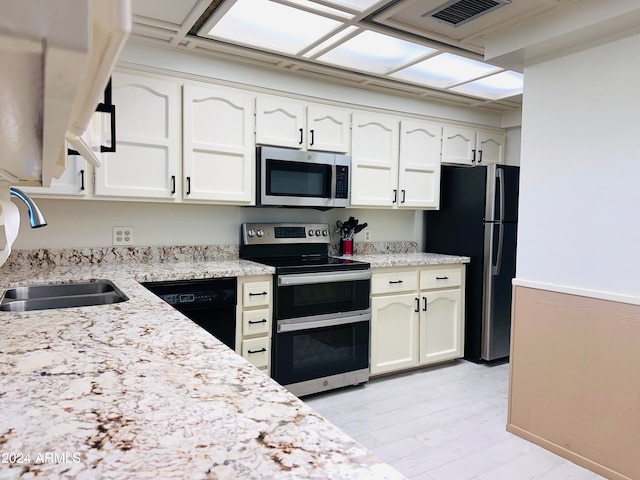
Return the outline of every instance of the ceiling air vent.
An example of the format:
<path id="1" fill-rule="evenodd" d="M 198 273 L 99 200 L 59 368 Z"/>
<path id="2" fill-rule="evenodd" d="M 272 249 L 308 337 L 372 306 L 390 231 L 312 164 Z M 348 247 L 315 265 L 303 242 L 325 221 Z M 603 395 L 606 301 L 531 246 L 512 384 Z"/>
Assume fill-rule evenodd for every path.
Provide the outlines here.
<path id="1" fill-rule="evenodd" d="M 420 16 L 430 17 L 442 23 L 457 27 L 466 23 L 478 17 L 504 5 L 511 3 L 511 0 L 455 0 L 446 3 L 435 9 Z"/>

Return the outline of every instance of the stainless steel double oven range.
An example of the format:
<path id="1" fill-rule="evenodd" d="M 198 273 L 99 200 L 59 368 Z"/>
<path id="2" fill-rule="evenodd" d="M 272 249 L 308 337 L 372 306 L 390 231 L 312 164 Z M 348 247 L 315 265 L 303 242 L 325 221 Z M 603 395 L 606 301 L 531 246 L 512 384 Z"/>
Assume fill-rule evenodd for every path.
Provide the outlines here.
<path id="1" fill-rule="evenodd" d="M 272 223 L 241 225 L 240 257 L 275 267 L 271 375 L 276 381 L 298 396 L 365 382 L 369 379 L 369 344 L 371 315 L 370 302 L 370 267 L 368 263 L 328 256 L 330 233 L 328 224 Z"/>

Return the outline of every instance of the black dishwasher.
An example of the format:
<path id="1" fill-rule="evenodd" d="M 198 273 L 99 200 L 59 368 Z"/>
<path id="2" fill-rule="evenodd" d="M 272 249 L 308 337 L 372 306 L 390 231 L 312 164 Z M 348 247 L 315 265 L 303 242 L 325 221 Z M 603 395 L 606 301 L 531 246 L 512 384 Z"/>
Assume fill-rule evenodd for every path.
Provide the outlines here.
<path id="1" fill-rule="evenodd" d="M 216 278 L 192 280 L 148 282 L 140 283 L 145 287 L 231 348 L 235 350 L 236 332 L 236 277 L 226 277 L 224 278 Z"/>

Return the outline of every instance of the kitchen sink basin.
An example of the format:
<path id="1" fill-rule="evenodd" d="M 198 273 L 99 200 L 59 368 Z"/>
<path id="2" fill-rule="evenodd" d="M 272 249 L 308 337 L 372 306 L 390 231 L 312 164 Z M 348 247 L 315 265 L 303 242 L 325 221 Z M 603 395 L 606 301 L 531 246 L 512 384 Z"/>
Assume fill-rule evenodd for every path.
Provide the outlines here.
<path id="1" fill-rule="evenodd" d="M 0 311 L 23 311 L 53 309 L 110 304 L 126 301 L 128 297 L 109 280 L 98 279 L 100 280 L 62 284 L 53 284 L 15 287 L 6 290 L 0 301 Z"/>

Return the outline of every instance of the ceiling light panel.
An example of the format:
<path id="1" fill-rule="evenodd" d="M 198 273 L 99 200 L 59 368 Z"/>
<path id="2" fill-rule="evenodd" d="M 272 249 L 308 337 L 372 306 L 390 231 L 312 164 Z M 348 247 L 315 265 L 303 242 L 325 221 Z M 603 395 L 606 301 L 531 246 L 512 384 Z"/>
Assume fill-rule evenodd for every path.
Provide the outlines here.
<path id="1" fill-rule="evenodd" d="M 468 95 L 494 100 L 506 98 L 523 93 L 523 75 L 517 72 L 511 71 L 506 71 L 455 87 L 449 90 Z"/>
<path id="2" fill-rule="evenodd" d="M 215 24 L 209 31 L 207 36 L 257 48 L 265 49 L 290 54 L 298 53 L 319 39 L 341 26 L 342 22 L 267 0 L 237 0 L 233 5 Z"/>
<path id="3" fill-rule="evenodd" d="M 378 3 L 380 3 L 380 0 L 328 0 L 324 3 L 327 3 L 348 8 L 354 10 L 361 12 L 366 10 Z"/>
<path id="4" fill-rule="evenodd" d="M 372 73 L 382 74 L 393 68 L 434 52 L 432 48 L 398 39 L 394 37 L 371 31 L 363 31 L 326 53 L 318 57 L 318 61 L 350 68 Z"/>
<path id="5" fill-rule="evenodd" d="M 391 74 L 390 76 L 399 79 L 422 84 L 439 88 L 443 88 L 463 82 L 501 71 L 502 69 L 498 67 L 464 57 L 448 53 L 442 53 Z"/>
<path id="6" fill-rule="evenodd" d="M 320 13 L 325 13 L 331 15 L 336 16 L 347 19 L 352 19 L 354 15 L 338 9 L 332 8 L 322 4 L 317 3 L 307 0 L 286 0 L 292 4 L 298 5 L 306 9 L 310 9 L 316 11 Z"/>

